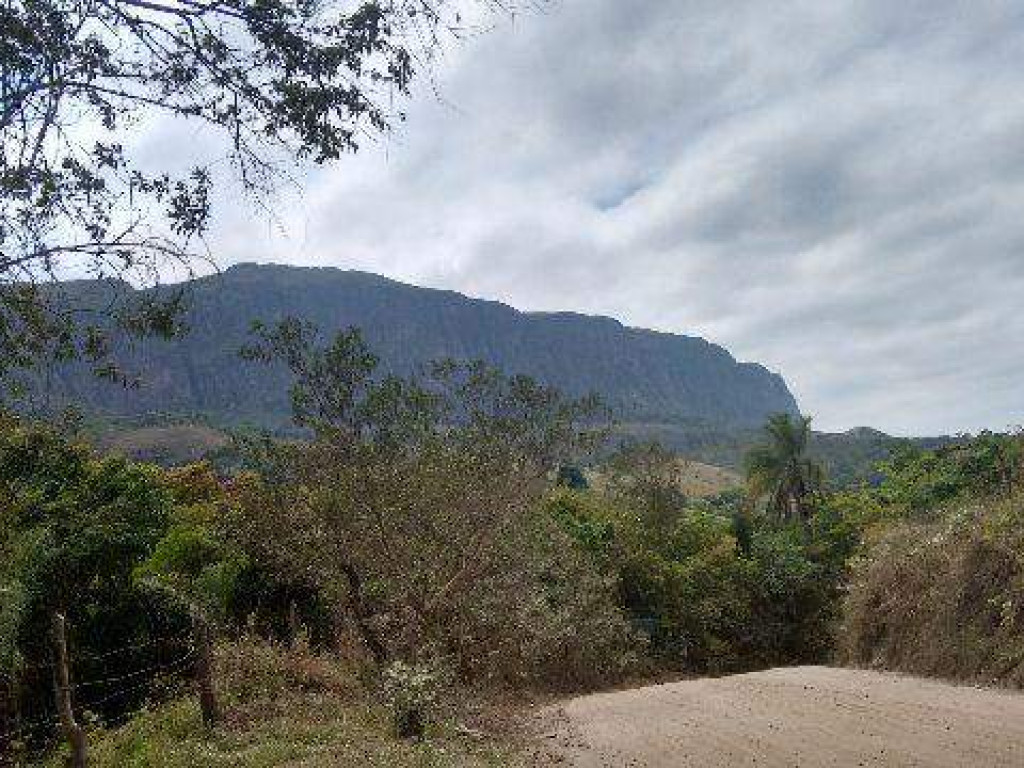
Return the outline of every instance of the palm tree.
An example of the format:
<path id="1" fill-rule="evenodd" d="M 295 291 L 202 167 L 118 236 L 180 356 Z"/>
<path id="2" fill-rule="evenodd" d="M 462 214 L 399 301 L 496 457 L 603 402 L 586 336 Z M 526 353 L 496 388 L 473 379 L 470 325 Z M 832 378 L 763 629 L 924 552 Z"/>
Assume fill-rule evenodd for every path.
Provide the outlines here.
<path id="1" fill-rule="evenodd" d="M 748 484 L 754 498 L 767 498 L 769 511 L 778 519 L 784 521 L 798 520 L 805 521 L 810 513 L 809 498 L 823 489 L 824 471 L 821 465 L 806 456 L 810 433 L 811 417 L 794 417 L 784 413 L 772 415 L 764 427 L 769 437 L 767 442 L 752 449 L 746 454 L 745 465 Z"/>

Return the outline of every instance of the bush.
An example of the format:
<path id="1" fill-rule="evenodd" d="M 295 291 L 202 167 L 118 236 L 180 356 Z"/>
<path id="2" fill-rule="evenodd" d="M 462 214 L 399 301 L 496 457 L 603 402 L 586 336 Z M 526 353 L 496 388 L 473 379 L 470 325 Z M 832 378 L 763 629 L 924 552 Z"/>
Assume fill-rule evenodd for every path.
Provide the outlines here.
<path id="1" fill-rule="evenodd" d="M 748 585 L 751 608 L 744 643 L 744 651 L 748 664 L 759 667 L 825 661 L 830 657 L 840 606 L 840 589 L 844 570 L 834 568 L 829 556 L 831 543 L 826 539 L 815 538 L 798 526 L 777 529 L 761 529 L 753 536 Z"/>
<path id="2" fill-rule="evenodd" d="M 960 499 L 1011 495 L 1024 486 L 1024 434 L 997 434 L 985 432 L 972 439 L 966 439 L 929 452 L 908 446 L 895 452 L 890 460 L 880 465 L 882 479 L 877 496 L 890 511 L 890 516 L 929 518 L 940 517 L 944 507 Z"/>
<path id="3" fill-rule="evenodd" d="M 218 644 L 214 654 L 214 678 L 223 704 L 236 712 L 257 711 L 270 703 L 288 696 L 306 693 L 329 693 L 344 699 L 352 698 L 361 691 L 358 670 L 333 657 L 317 653 L 301 640 L 290 647 L 267 641 L 251 634 L 245 634 L 237 640 Z"/>
<path id="4" fill-rule="evenodd" d="M 322 446 L 287 459 L 299 472 L 288 493 L 254 478 L 236 488 L 240 518 L 233 526 L 251 562 L 283 574 L 306 574 L 326 605 L 333 606 L 337 641 L 353 634 L 382 666 L 395 661 L 415 662 L 425 655 L 444 655 L 462 681 L 512 685 L 593 685 L 619 676 L 633 646 L 625 619 L 615 605 L 613 583 L 535 503 L 532 484 L 516 482 L 507 470 L 473 471 L 472 460 L 460 452 L 421 455 L 397 464 L 324 462 Z"/>
<path id="5" fill-rule="evenodd" d="M 437 664 L 408 664 L 400 661 L 392 664 L 382 674 L 381 693 L 391 713 L 396 737 L 404 739 L 422 739 L 444 686 L 444 675 Z"/>
<path id="6" fill-rule="evenodd" d="M 1024 501 L 1019 494 L 1015 498 L 960 505 L 938 522 L 902 522 L 881 533 L 856 562 L 848 596 L 839 646 L 839 659 L 848 664 L 894 669 L 919 674 L 1024 687 L 1024 586 Z"/>
<path id="7" fill-rule="evenodd" d="M 651 651 L 661 664 L 686 671 L 719 673 L 779 664 L 823 660 L 828 654 L 835 623 L 841 568 L 835 566 L 838 526 L 823 520 L 818 529 L 807 531 L 801 526 L 775 527 L 762 518 L 751 518 L 722 500 L 711 503 L 676 500 L 669 506 L 667 495 L 647 492 L 637 499 L 618 493 L 610 497 L 561 489 L 548 498 L 548 512 L 603 571 L 615 577 L 620 608 L 629 616 L 634 627 L 648 637 Z M 643 506 L 653 499 L 655 509 Z"/>
<path id="8" fill-rule="evenodd" d="M 118 689 L 95 681 L 157 667 L 181 656 L 187 646 L 187 618 L 176 606 L 134 581 L 134 570 L 152 553 L 167 530 L 175 504 L 160 469 L 115 458 L 97 458 L 88 450 L 51 429 L 0 418 L 0 595 L 0 671 L 14 690 L 18 709 L 26 721 L 52 718 L 50 631 L 52 614 L 58 610 L 66 615 L 77 680 L 91 682 L 79 703 L 103 716 L 116 716 L 137 705 L 148 693 L 143 684 L 124 695 L 111 696 Z"/>

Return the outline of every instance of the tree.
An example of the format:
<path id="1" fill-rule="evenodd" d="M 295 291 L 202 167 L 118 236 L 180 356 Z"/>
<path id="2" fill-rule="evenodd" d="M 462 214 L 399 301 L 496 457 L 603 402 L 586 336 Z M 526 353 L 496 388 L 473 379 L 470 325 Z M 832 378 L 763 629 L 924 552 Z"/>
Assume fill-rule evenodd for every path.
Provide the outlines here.
<path id="1" fill-rule="evenodd" d="M 582 459 L 600 437 L 605 417 L 593 398 L 571 399 L 524 376 L 507 376 L 481 363 L 439 362 L 407 380 L 376 373 L 376 360 L 356 330 L 347 330 L 325 343 L 311 326 L 285 320 L 273 329 L 257 328 L 257 339 L 245 356 L 258 361 L 285 363 L 294 377 L 292 397 L 296 422 L 314 433 L 310 443 L 264 444 L 255 464 L 260 473 L 239 478 L 233 490 L 239 521 L 233 526 L 240 548 L 254 562 L 290 581 L 308 580 L 332 609 L 339 638 L 353 632 L 378 665 L 440 653 L 452 661 L 462 676 L 539 676 L 562 669 L 583 675 L 602 674 L 626 630 L 610 603 L 610 589 L 583 553 L 577 552 L 539 503 L 562 465 Z M 593 620 L 593 631 L 580 632 L 582 621 Z"/>
<path id="2" fill-rule="evenodd" d="M 52 716 L 48 643 L 39 642 L 48 633 L 53 612 L 66 613 L 71 643 L 77 652 L 76 673 L 94 682 L 82 694 L 84 701 L 97 702 L 94 712 L 116 716 L 145 699 L 152 670 L 185 651 L 181 644 L 185 617 L 176 607 L 135 581 L 133 573 L 164 537 L 176 506 L 159 469 L 116 458 L 98 458 L 50 428 L 35 426 L 0 416 L 0 681 L 7 680 L 27 721 L 43 721 Z M 116 679 L 130 671 L 140 685 L 122 697 L 106 698 L 119 689 Z"/>
<path id="3" fill-rule="evenodd" d="M 683 488 L 683 473 L 685 462 L 656 442 L 624 442 L 605 464 L 604 468 L 608 490 L 612 496 L 634 503 L 653 532 L 662 533 L 670 528 L 686 505 L 687 500 Z"/>
<path id="4" fill-rule="evenodd" d="M 330 163 L 404 118 L 391 104 L 408 93 L 415 72 L 425 67 L 445 41 L 466 30 L 455 0 L 9 0 L 0 11 L 0 379 L 44 356 L 53 359 L 84 358 L 101 374 L 116 376 L 109 349 L 110 321 L 134 333 L 174 335 L 182 303 L 180 294 L 141 302 L 124 282 L 154 285 L 171 269 L 190 274 L 196 265 L 210 221 L 214 166 L 231 169 L 243 188 L 263 204 L 294 162 Z M 131 135 L 157 119 L 194 125 L 201 144 L 223 148 L 226 161 L 198 162 L 178 175 L 147 166 L 127 148 Z M 107 280 L 109 289 L 86 306 L 71 306 L 54 284 L 69 271 Z M 478 6 L 503 8 L 501 0 L 473 0 Z"/>
<path id="5" fill-rule="evenodd" d="M 744 460 L 748 483 L 752 494 L 758 498 L 767 498 L 769 511 L 782 521 L 805 521 L 809 516 L 811 509 L 808 501 L 812 495 L 821 491 L 824 484 L 824 471 L 822 466 L 807 456 L 811 417 L 793 417 L 781 412 L 770 417 L 765 427 L 769 441 L 750 450 Z"/>

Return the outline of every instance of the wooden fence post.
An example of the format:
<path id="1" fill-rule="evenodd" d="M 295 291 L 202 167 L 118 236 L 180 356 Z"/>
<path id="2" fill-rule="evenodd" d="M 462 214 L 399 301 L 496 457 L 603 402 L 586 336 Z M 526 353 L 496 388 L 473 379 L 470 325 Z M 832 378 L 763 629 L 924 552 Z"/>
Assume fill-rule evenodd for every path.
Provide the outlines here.
<path id="1" fill-rule="evenodd" d="M 289 602 L 288 617 L 288 630 L 289 636 L 288 641 L 291 648 L 295 649 L 301 630 L 301 625 L 299 620 L 296 602 L 293 600 Z"/>
<path id="2" fill-rule="evenodd" d="M 86 768 L 86 737 L 84 731 L 77 723 L 74 717 L 71 694 L 72 690 L 66 638 L 66 624 L 64 615 L 56 612 L 53 616 L 53 636 L 55 651 L 55 660 L 54 677 L 56 702 L 61 724 L 71 748 L 71 768 Z"/>
<path id="3" fill-rule="evenodd" d="M 11 754 L 12 747 L 10 735 L 14 728 L 12 723 L 10 701 L 13 691 L 13 687 L 7 677 L 0 673 L 0 766 L 8 765 Z"/>
<path id="4" fill-rule="evenodd" d="M 213 680 L 212 664 L 213 666 L 212 635 L 209 624 L 203 617 L 196 613 L 193 617 L 197 655 L 197 659 L 195 667 L 196 680 L 203 722 L 206 727 L 212 727 L 219 721 L 220 717 Z"/>

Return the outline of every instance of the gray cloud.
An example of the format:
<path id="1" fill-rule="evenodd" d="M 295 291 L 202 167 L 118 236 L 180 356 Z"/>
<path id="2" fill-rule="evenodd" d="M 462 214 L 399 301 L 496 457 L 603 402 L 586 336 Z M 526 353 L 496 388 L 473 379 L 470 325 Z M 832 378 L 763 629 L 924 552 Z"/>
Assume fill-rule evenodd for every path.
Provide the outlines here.
<path id="1" fill-rule="evenodd" d="M 310 175 L 301 194 L 282 199 L 277 225 L 231 205 L 214 245 L 225 260 L 260 259 L 354 267 L 506 301 L 524 309 L 570 309 L 611 314 L 631 324 L 705 336 L 785 374 L 803 407 L 826 429 L 868 424 L 900 433 L 934 433 L 1024 423 L 1024 82 L 1024 7 L 1008 0 L 944 0 L 769 3 L 737 0 L 564 0 L 551 11 L 521 18 L 455 51 L 435 75 L 444 101 L 422 88 L 404 131 L 335 168 Z"/>

